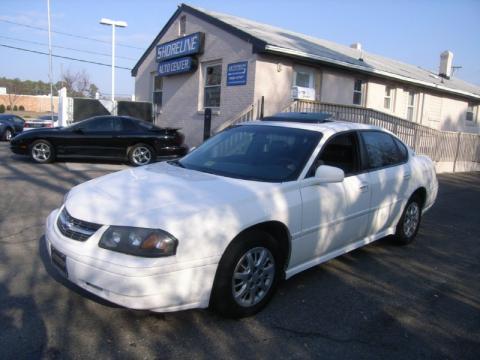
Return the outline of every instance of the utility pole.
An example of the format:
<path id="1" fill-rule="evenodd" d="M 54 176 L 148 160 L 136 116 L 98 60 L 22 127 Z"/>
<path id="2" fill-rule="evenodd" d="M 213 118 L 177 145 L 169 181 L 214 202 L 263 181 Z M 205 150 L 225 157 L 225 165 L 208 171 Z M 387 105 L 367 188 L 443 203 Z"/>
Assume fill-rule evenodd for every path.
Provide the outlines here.
<path id="1" fill-rule="evenodd" d="M 47 0 L 48 22 L 48 36 L 49 58 L 49 71 L 50 93 L 50 100 L 51 120 L 53 121 L 54 110 L 53 97 L 53 84 L 52 63 L 52 54 L 51 33 L 51 23 L 50 4 L 50 0 Z"/>

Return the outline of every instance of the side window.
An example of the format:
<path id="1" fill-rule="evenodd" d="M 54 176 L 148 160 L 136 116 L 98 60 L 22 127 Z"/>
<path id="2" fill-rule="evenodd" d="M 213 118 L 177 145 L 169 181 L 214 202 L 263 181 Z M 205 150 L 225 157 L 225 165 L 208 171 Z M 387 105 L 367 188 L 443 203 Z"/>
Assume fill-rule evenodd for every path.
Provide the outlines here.
<path id="1" fill-rule="evenodd" d="M 92 120 L 82 126 L 81 129 L 86 132 L 107 132 L 112 131 L 114 130 L 112 118 L 108 117 L 101 117 Z"/>
<path id="2" fill-rule="evenodd" d="M 134 121 L 130 119 L 124 118 L 122 118 L 121 125 L 120 131 L 133 132 L 138 130 L 138 127 Z"/>
<path id="3" fill-rule="evenodd" d="M 22 126 L 24 124 L 24 120 L 18 117 L 13 117 L 15 123 L 18 125 Z"/>
<path id="4" fill-rule="evenodd" d="M 400 152 L 400 161 L 402 162 L 406 162 L 408 159 L 408 151 L 406 147 L 402 142 L 395 138 L 394 139 L 394 140 Z"/>
<path id="5" fill-rule="evenodd" d="M 403 157 L 393 137 L 386 133 L 378 131 L 366 131 L 361 133 L 364 141 L 368 159 L 368 169 L 374 169 L 401 163 L 403 162 Z"/>
<path id="6" fill-rule="evenodd" d="M 341 134 L 336 136 L 327 143 L 321 151 L 320 155 L 315 162 L 308 175 L 308 177 L 314 176 L 317 167 L 321 165 L 327 165 L 337 167 L 343 170 L 346 176 L 349 176 L 359 171 L 359 159 L 356 133 L 348 133 L 346 134 Z"/>

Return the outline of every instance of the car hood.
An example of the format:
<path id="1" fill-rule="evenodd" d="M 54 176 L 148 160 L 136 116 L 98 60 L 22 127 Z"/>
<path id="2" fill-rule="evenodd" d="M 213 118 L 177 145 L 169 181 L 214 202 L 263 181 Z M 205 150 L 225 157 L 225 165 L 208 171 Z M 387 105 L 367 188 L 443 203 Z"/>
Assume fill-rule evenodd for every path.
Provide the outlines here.
<path id="1" fill-rule="evenodd" d="M 146 227 L 159 227 L 170 221 L 180 221 L 191 215 L 214 208 L 220 208 L 224 205 L 232 205 L 256 198 L 280 185 L 269 183 L 249 181 L 218 176 L 182 168 L 164 162 L 133 169 L 128 169 L 98 178 L 77 186 L 70 191 L 66 201 L 66 208 L 73 217 L 98 224 Z"/>

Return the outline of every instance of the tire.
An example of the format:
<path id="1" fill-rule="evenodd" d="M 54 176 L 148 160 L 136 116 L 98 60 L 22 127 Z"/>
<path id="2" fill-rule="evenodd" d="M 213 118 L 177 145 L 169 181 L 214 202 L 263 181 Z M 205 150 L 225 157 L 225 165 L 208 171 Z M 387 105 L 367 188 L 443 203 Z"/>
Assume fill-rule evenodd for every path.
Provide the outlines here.
<path id="1" fill-rule="evenodd" d="M 131 165 L 136 166 L 141 166 L 149 164 L 155 160 L 156 155 L 153 149 L 148 145 L 139 143 L 129 148 L 127 156 L 129 161 Z"/>
<path id="2" fill-rule="evenodd" d="M 280 277 L 284 262 L 282 255 L 277 244 L 272 236 L 264 231 L 253 230 L 239 236 L 230 244 L 222 257 L 217 270 L 210 303 L 212 309 L 224 317 L 239 318 L 253 315 L 265 307 L 272 297 L 277 287 Z"/>
<path id="3" fill-rule="evenodd" d="M 4 133 L 3 138 L 3 140 L 8 141 L 10 141 L 11 140 L 13 136 L 13 132 L 12 130 L 7 128 Z"/>
<path id="4" fill-rule="evenodd" d="M 55 157 L 55 150 L 52 144 L 45 140 L 35 140 L 30 147 L 30 155 L 33 160 L 39 163 L 50 163 L 54 161 Z"/>
<path id="5" fill-rule="evenodd" d="M 421 222 L 422 209 L 421 200 L 416 196 L 412 196 L 409 200 L 406 205 L 402 215 L 397 226 L 395 235 L 395 239 L 398 244 L 402 245 L 406 245 L 410 243 L 414 240 L 416 236 Z"/>

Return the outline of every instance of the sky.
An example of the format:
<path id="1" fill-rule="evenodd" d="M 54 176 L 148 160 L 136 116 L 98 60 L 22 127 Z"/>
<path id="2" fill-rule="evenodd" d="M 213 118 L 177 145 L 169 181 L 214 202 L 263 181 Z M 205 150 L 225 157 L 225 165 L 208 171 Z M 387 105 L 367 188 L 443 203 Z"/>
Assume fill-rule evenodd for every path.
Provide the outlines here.
<path id="1" fill-rule="evenodd" d="M 344 0 L 276 0 L 218 0 L 198 1 L 192 0 L 187 4 L 215 11 L 230 14 L 347 45 L 360 41 L 366 51 L 425 68 L 437 72 L 441 52 L 448 49 L 454 53 L 454 66 L 462 66 L 454 76 L 480 86 L 480 30 L 478 23 L 480 12 L 480 0 Z M 175 11 L 180 2 L 168 0 L 80 0 L 51 0 L 52 33 L 53 54 L 101 63 L 109 66 L 104 66 L 53 58 L 53 82 L 58 81 L 63 71 L 78 72 L 85 70 L 104 96 L 111 94 L 111 28 L 98 23 L 102 17 L 126 21 L 129 27 L 117 29 L 116 65 L 131 69 Z M 47 28 L 47 0 L 0 0 L 0 44 L 48 53 L 48 33 L 38 28 Z M 0 46 L 0 76 L 23 79 L 48 81 L 48 57 Z M 129 70 L 116 69 L 116 94 L 126 96 L 134 94 L 134 80 Z M 30 25 L 35 29 L 17 25 L 11 22 Z M 68 36 L 57 32 L 73 34 L 78 37 Z M 97 41 L 85 39 L 81 37 L 93 38 Z"/>

